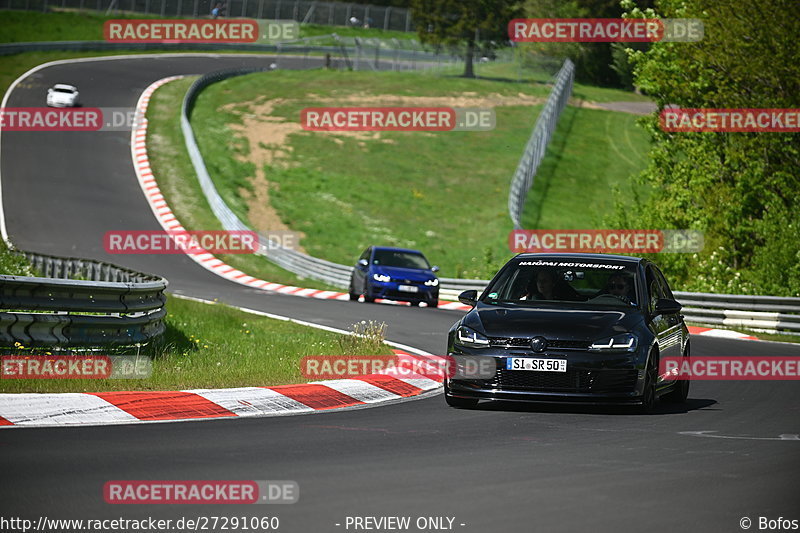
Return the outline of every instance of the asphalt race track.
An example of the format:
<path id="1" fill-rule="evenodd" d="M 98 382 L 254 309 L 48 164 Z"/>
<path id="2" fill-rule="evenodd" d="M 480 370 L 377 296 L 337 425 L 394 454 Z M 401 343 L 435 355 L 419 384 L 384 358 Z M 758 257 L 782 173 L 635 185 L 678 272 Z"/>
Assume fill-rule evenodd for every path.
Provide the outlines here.
<path id="1" fill-rule="evenodd" d="M 796 382 L 738 382 L 693 382 L 688 405 L 679 408 L 663 404 L 651 417 L 614 409 L 483 404 L 475 411 L 449 409 L 441 396 L 380 407 L 302 416 L 81 428 L 0 430 L 0 505 L 3 516 L 63 518 L 170 518 L 208 516 L 279 516 L 281 532 L 346 532 L 346 516 L 411 516 L 412 532 L 418 516 L 454 517 L 453 530 L 466 532 L 645 531 L 741 531 L 740 518 L 748 516 L 757 530 L 759 517 L 800 519 L 800 385 Z M 160 230 L 138 185 L 131 162 L 128 132 L 66 133 L 10 133 L 2 133 L 2 191 L 8 234 L 18 248 L 46 253 L 102 259 L 168 277 L 172 291 L 344 328 L 361 319 L 383 320 L 389 325 L 387 338 L 436 353 L 444 352 L 446 332 L 460 312 L 301 298 L 253 290 L 215 276 L 183 256 L 106 255 L 101 240 L 107 230 Z M 236 66 L 267 65 L 275 58 L 216 56 L 105 60 L 53 66 L 34 73 L 12 92 L 8 107 L 43 106 L 46 88 L 57 82 L 77 84 L 85 105 L 95 107 L 133 107 L 140 93 L 152 82 L 169 75 L 192 74 Z M 107 480 L 160 480 L 196 479 L 295 480 L 300 486 L 300 501 L 294 505 L 204 506 L 106 505 L 101 489 Z M 785 344 L 692 337 L 693 355 L 800 356 L 800 347 Z M 280 68 L 299 68 L 299 62 L 281 58 Z"/>

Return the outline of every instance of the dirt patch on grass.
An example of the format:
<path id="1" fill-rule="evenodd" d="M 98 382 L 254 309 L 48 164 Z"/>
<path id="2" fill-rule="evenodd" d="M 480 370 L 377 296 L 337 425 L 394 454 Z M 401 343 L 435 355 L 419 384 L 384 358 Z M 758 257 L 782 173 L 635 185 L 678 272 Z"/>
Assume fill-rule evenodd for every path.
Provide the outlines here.
<path id="1" fill-rule="evenodd" d="M 249 178 L 253 191 L 242 189 L 240 193 L 248 207 L 249 218 L 255 229 L 264 232 L 271 230 L 289 230 L 288 226 L 282 221 L 270 202 L 270 193 L 277 185 L 270 182 L 264 171 L 265 165 L 289 166 L 292 149 L 288 142 L 289 135 L 296 134 L 328 135 L 338 144 L 344 144 L 343 138 L 355 138 L 360 148 L 367 149 L 366 141 L 394 143 L 393 139 L 383 138 L 382 132 L 350 131 L 304 132 L 299 122 L 287 120 L 283 117 L 272 115 L 277 106 L 297 102 L 312 102 L 316 106 L 369 106 L 483 108 L 492 108 L 500 106 L 534 106 L 542 103 L 545 99 L 520 93 L 516 95 L 503 95 L 496 93 L 484 96 L 469 92 L 453 96 L 431 96 L 369 95 L 355 94 L 332 97 L 323 97 L 312 94 L 305 95 L 300 99 L 269 99 L 265 96 L 249 103 L 228 104 L 221 110 L 239 115 L 242 124 L 229 124 L 230 129 L 238 136 L 247 140 L 250 150 L 248 156 L 239 156 L 255 165 L 256 175 Z"/>

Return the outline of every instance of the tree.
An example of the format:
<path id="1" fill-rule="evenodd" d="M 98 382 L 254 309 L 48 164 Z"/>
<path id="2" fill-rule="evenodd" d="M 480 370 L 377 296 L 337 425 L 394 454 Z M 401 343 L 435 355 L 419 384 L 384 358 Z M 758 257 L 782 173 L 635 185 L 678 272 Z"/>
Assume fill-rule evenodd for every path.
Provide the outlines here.
<path id="1" fill-rule="evenodd" d="M 478 46 L 487 49 L 499 42 L 508 42 L 507 28 L 509 21 L 521 15 L 520 1 L 516 0 L 412 0 L 411 5 L 412 15 L 421 41 L 425 43 L 456 46 L 466 45 L 464 77 L 473 78 L 473 58 Z"/>
<path id="2" fill-rule="evenodd" d="M 700 255 L 664 254 L 659 259 L 690 289 L 800 296 L 800 139 L 799 133 L 723 133 L 719 132 L 673 133 L 662 131 L 655 114 L 644 121 L 653 141 L 649 165 L 641 178 L 652 186 L 652 196 L 637 209 L 628 202 L 618 212 L 616 222 L 624 227 L 698 229 L 705 232 L 706 248 Z M 800 18 L 789 15 L 797 10 L 796 0 L 660 0 L 656 13 L 637 10 L 632 0 L 623 1 L 631 16 L 652 16 L 656 14 L 668 18 L 702 18 L 705 27 L 704 38 L 696 43 L 656 43 L 647 51 L 629 51 L 635 70 L 636 84 L 655 99 L 660 109 L 669 104 L 685 108 L 797 108 L 800 91 Z"/>

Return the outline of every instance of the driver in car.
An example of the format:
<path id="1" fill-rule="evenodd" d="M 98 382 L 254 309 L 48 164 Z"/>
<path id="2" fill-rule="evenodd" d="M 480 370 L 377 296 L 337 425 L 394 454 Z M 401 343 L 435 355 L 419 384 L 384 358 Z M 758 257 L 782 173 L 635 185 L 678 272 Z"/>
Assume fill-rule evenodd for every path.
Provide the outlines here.
<path id="1" fill-rule="evenodd" d="M 624 301 L 633 303 L 631 297 L 631 286 L 630 279 L 626 276 L 622 274 L 612 274 L 609 278 L 607 282 L 606 290 L 608 294 L 612 295 L 624 300 Z"/>

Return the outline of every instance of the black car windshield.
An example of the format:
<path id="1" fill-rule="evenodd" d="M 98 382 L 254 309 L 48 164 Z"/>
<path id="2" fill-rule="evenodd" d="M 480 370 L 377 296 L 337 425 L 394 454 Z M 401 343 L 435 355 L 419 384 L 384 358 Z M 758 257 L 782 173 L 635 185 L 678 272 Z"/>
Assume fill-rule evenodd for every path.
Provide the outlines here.
<path id="1" fill-rule="evenodd" d="M 74 90 L 65 88 L 55 88 L 54 91 L 57 92 L 69 94 L 74 94 Z"/>
<path id="2" fill-rule="evenodd" d="M 487 303 L 517 303 L 521 305 L 537 305 L 541 303 L 568 303 L 581 307 L 629 307 L 637 305 L 636 282 L 636 269 L 634 263 L 609 262 L 590 260 L 535 260 L 523 259 L 514 264 L 510 265 L 491 283 L 483 301 Z"/>
<path id="3" fill-rule="evenodd" d="M 409 252 L 386 250 L 375 250 L 373 258 L 373 264 L 376 265 L 414 269 L 430 269 L 430 265 L 422 254 Z"/>

